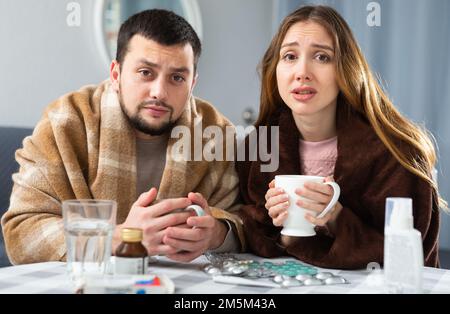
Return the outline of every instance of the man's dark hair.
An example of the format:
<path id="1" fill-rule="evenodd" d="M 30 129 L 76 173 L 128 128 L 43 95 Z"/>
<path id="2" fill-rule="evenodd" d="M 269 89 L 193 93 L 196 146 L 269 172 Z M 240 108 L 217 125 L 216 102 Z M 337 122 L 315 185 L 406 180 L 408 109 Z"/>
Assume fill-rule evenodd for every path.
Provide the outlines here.
<path id="1" fill-rule="evenodd" d="M 194 69 L 196 70 L 199 57 L 201 53 L 201 43 L 195 31 L 192 27 L 185 19 L 170 11 L 157 9 L 143 11 L 130 17 L 121 25 L 118 36 L 116 60 L 121 64 L 123 63 L 125 56 L 128 51 L 128 44 L 132 37 L 138 34 L 148 39 L 153 40 L 162 45 L 170 46 L 175 45 L 182 45 L 189 43 L 192 47 L 194 55 Z"/>

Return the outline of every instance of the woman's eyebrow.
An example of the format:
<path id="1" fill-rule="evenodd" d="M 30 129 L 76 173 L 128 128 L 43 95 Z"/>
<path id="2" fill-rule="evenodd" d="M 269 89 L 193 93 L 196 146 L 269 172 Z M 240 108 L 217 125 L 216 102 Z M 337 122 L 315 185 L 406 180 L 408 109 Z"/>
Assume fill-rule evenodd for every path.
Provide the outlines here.
<path id="1" fill-rule="evenodd" d="M 312 43 L 311 46 L 315 48 L 319 48 L 321 49 L 328 50 L 334 53 L 334 49 L 330 46 L 325 44 Z M 287 47 L 300 46 L 298 42 L 296 41 L 292 42 L 289 42 L 282 45 L 280 49 Z"/>
<path id="2" fill-rule="evenodd" d="M 334 53 L 334 49 L 328 45 L 324 44 L 318 44 L 314 43 L 310 46 L 317 48 L 324 49 L 324 50 L 328 50 Z"/>

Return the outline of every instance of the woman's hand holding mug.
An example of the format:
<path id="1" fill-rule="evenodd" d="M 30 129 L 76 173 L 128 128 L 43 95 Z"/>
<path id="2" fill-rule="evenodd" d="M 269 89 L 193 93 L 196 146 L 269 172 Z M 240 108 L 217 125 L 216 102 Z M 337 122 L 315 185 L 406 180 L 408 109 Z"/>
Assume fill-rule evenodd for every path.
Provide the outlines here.
<path id="1" fill-rule="evenodd" d="M 275 226 L 284 226 L 281 234 L 292 236 L 311 236 L 315 235 L 314 226 L 326 226 L 333 227 L 333 224 L 342 208 L 342 206 L 338 201 L 340 190 L 339 186 L 330 178 L 296 175 L 285 175 L 283 176 L 277 176 L 269 185 L 269 189 L 266 194 L 266 206 L 269 215 L 272 219 Z"/>

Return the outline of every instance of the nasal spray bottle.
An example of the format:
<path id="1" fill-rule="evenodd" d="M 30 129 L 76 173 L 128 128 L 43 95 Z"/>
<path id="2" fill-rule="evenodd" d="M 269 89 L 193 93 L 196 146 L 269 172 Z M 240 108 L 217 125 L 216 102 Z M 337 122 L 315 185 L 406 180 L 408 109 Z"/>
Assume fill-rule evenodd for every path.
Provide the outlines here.
<path id="1" fill-rule="evenodd" d="M 384 251 L 384 272 L 386 288 L 388 293 L 422 293 L 423 251 L 421 233 L 413 227 L 412 199 L 408 198 L 386 198 L 386 205 L 385 228 Z"/>

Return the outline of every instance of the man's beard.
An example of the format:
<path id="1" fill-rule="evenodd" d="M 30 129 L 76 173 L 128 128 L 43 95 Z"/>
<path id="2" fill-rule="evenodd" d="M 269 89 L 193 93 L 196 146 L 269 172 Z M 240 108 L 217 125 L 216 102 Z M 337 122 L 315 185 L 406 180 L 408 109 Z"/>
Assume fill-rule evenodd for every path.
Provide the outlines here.
<path id="1" fill-rule="evenodd" d="M 141 103 L 138 106 L 135 114 L 131 114 L 126 108 L 124 104 L 121 92 L 119 92 L 119 100 L 121 108 L 126 117 L 130 124 L 137 130 L 145 134 L 153 136 L 159 136 L 164 134 L 170 131 L 175 125 L 177 121 L 172 121 L 173 108 L 164 102 L 158 100 L 154 100 Z M 143 110 L 145 106 L 149 105 L 153 105 L 160 106 L 166 108 L 169 112 L 169 120 L 162 122 L 160 126 L 155 126 L 150 124 L 142 117 L 141 110 Z"/>

